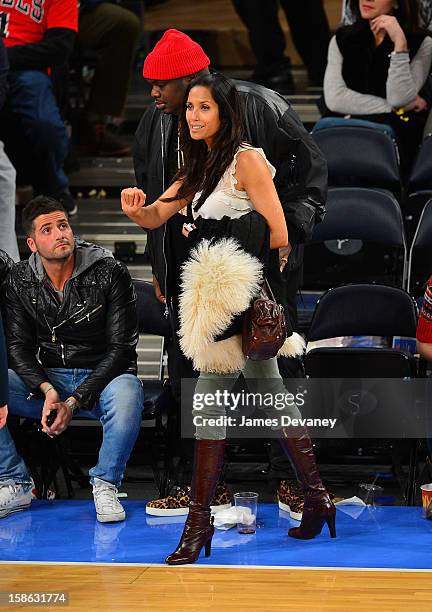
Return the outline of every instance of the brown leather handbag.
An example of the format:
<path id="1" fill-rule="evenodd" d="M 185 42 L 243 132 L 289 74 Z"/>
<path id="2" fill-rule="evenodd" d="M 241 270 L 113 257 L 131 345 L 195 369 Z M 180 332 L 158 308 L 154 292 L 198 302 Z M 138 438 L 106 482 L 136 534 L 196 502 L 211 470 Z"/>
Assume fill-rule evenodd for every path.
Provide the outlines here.
<path id="1" fill-rule="evenodd" d="M 254 361 L 265 360 L 275 357 L 287 338 L 287 329 L 285 315 L 283 306 L 277 303 L 267 280 L 264 280 L 260 293 L 246 312 L 243 319 L 242 342 L 242 348 L 244 355 Z"/>

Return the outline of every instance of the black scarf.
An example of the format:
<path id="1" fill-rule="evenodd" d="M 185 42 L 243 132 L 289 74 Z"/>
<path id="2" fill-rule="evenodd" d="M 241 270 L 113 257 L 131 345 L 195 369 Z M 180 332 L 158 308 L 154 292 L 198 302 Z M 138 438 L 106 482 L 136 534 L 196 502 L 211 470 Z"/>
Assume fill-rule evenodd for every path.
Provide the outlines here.
<path id="1" fill-rule="evenodd" d="M 386 84 L 390 62 L 390 54 L 394 49 L 394 44 L 387 34 L 382 43 L 376 48 L 374 37 L 367 20 L 361 20 L 353 25 L 340 28 L 335 35 L 339 49 L 343 57 L 342 75 L 347 87 L 360 93 L 374 95 L 386 99 Z M 408 44 L 410 60 L 414 57 L 426 36 L 426 32 L 408 32 L 404 31 Z"/>

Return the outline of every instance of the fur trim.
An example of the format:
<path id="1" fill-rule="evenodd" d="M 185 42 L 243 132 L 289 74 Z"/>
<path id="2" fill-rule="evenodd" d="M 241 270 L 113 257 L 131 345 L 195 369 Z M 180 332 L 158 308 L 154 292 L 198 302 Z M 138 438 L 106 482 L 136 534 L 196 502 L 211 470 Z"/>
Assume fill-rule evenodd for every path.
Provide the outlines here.
<path id="1" fill-rule="evenodd" d="M 180 346 L 185 355 L 193 360 L 195 368 L 207 371 L 206 363 L 210 345 L 216 344 L 220 346 L 212 349 L 215 363 L 221 363 L 223 349 L 227 348 L 225 359 L 225 371 L 235 371 L 241 368 L 239 358 L 235 359 L 233 350 L 234 340 L 230 343 L 224 340 L 214 344 L 214 338 L 226 330 L 235 316 L 245 311 L 249 306 L 252 300 L 259 292 L 262 279 L 262 264 L 258 259 L 243 251 L 238 243 L 232 239 L 223 239 L 215 243 L 203 239 L 192 252 L 182 271 L 182 285 L 179 302 L 180 310 Z M 232 366 L 227 360 L 233 360 Z"/>
<path id="2" fill-rule="evenodd" d="M 222 374 L 234 373 L 243 370 L 246 359 L 242 351 L 242 339 L 240 335 L 235 335 L 227 339 L 216 342 L 213 339 L 226 330 L 235 316 L 245 311 L 259 291 L 262 280 L 262 265 L 258 259 L 245 252 L 235 240 L 228 238 L 214 243 L 203 239 L 192 252 L 182 271 L 182 284 L 179 302 L 180 308 L 180 345 L 183 353 L 193 361 L 194 368 L 200 371 Z M 305 349 L 304 340 L 299 334 L 295 333 L 287 339 L 277 355 L 290 357 L 302 355 Z"/>
<path id="3" fill-rule="evenodd" d="M 294 332 L 291 336 L 287 338 L 278 353 L 278 357 L 294 357 L 301 356 L 305 352 L 306 344 L 304 338 L 298 333 Z"/>
<path id="4" fill-rule="evenodd" d="M 242 337 L 239 335 L 234 335 L 229 338 L 211 344 L 194 358 L 194 367 L 200 371 L 209 372 L 222 375 L 232 373 L 237 373 L 243 369 L 245 365 L 246 359 L 242 351 Z"/>

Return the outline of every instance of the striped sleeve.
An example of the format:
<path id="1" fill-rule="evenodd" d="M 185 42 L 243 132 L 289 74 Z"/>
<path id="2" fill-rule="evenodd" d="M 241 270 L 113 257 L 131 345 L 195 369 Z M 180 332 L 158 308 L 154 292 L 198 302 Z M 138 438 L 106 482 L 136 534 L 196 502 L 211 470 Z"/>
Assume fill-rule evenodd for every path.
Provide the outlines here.
<path id="1" fill-rule="evenodd" d="M 419 342 L 432 343 L 432 276 L 428 281 L 426 290 L 424 296 L 417 326 L 416 337 Z"/>

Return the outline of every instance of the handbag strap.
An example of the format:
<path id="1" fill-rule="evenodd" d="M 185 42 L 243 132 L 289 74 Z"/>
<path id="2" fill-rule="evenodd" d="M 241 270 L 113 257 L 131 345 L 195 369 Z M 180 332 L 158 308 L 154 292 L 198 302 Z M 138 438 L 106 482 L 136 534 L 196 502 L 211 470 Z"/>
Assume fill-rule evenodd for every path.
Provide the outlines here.
<path id="1" fill-rule="evenodd" d="M 264 279 L 262 285 L 262 289 L 266 292 L 268 296 L 272 301 L 276 303 L 276 301 L 273 293 L 269 283 L 266 276 Z"/>

